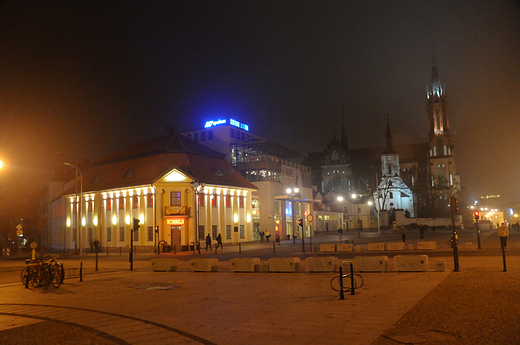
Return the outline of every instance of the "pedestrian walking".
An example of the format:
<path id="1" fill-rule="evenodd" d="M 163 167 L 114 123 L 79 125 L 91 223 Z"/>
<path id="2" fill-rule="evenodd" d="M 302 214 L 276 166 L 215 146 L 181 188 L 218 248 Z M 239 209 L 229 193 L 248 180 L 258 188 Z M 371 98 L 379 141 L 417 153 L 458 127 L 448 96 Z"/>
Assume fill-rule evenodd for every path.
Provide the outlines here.
<path id="1" fill-rule="evenodd" d="M 265 235 L 267 244 L 268 242 L 269 244 L 269 242 L 271 235 L 269 231 L 270 230 L 266 230 Z"/>
<path id="2" fill-rule="evenodd" d="M 507 246 L 507 238 L 509 234 L 509 230 L 505 223 L 501 223 L 501 225 L 498 229 L 498 234 L 500 238 L 501 246 L 502 248 L 506 248 Z"/>
<path id="3" fill-rule="evenodd" d="M 206 252 L 208 249 L 208 247 L 211 249 L 212 240 L 210 235 L 208 232 L 208 236 L 207 234 L 205 241 L 206 245 Z"/>
<path id="4" fill-rule="evenodd" d="M 261 239 L 261 243 L 265 242 L 264 241 L 264 235 L 265 235 L 264 231 L 261 231 L 260 234 Z"/>
<path id="5" fill-rule="evenodd" d="M 217 249 L 220 245 L 221 249 L 223 249 L 222 238 L 220 233 L 219 233 L 216 239 L 217 241 L 217 247 L 216 245 Z"/>
<path id="6" fill-rule="evenodd" d="M 401 226 L 401 229 L 402 241 L 405 242 L 406 234 L 406 230 L 405 226 Z"/>
<path id="7" fill-rule="evenodd" d="M 342 239 L 343 229 L 341 228 L 338 229 L 339 236 L 339 240 L 341 240 Z"/>

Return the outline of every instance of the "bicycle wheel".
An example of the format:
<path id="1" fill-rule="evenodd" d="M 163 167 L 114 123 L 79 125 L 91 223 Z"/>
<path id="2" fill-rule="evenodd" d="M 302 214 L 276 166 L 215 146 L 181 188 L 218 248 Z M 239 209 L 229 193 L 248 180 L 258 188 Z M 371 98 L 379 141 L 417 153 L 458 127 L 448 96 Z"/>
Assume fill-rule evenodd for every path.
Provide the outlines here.
<path id="1" fill-rule="evenodd" d="M 26 267 L 22 269 L 21 274 L 21 281 L 24 286 L 26 283 L 26 281 L 28 273 L 28 268 Z"/>
<path id="2" fill-rule="evenodd" d="M 34 268 L 29 271 L 30 276 L 29 278 L 33 287 L 36 288 L 41 286 L 40 282 L 41 270 L 40 268 Z"/>
<path id="3" fill-rule="evenodd" d="M 330 287 L 335 291 L 338 292 L 340 291 L 340 287 L 339 276 L 335 276 L 331 279 L 330 283 Z M 351 290 L 346 286 L 345 285 L 346 282 L 344 277 L 343 282 L 343 291 L 346 292 Z"/>
<path id="4" fill-rule="evenodd" d="M 40 283 L 43 288 L 46 289 L 48 288 L 51 282 L 51 272 L 48 267 L 47 267 L 42 270 L 40 278 Z"/>
<path id="5" fill-rule="evenodd" d="M 61 266 L 57 265 L 51 269 L 51 284 L 52 284 L 54 288 L 58 288 L 61 284 Z"/>

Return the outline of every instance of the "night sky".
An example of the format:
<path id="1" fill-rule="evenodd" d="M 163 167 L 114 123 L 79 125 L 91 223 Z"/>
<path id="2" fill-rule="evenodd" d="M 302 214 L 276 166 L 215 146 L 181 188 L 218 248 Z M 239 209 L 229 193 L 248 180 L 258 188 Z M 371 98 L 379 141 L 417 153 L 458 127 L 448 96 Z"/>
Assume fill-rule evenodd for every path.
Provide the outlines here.
<path id="1" fill-rule="evenodd" d="M 520 201 L 520 4 L 514 1 L 367 1 L 2 1 L 0 7 L 0 155 L 6 163 L 2 173 L 25 185 L 44 182 L 50 178 L 51 166 L 65 160 L 100 158 L 141 140 L 168 133 L 169 127 L 179 132 L 199 129 L 207 119 L 232 117 L 249 125 L 252 132 L 302 152 L 322 151 L 333 135 L 341 136 L 342 110 L 346 113 L 350 148 L 384 146 L 386 114 L 389 115 L 395 145 L 427 141 L 426 86 L 430 81 L 433 53 L 450 102 L 452 138 L 465 198 L 472 200 L 482 195 L 502 195 L 501 201 Z"/>

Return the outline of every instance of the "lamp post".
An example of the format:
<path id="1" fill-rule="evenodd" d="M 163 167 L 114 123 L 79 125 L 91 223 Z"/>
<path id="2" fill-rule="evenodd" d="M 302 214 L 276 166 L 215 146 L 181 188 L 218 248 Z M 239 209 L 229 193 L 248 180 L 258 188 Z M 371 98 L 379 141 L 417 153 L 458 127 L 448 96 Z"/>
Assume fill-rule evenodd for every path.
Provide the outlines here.
<path id="1" fill-rule="evenodd" d="M 78 232 L 77 236 L 79 249 L 80 257 L 82 254 L 82 202 L 83 198 L 82 185 L 82 179 L 83 179 L 81 170 L 75 165 L 67 162 L 63 162 L 64 165 L 72 167 L 76 169 L 76 178 L 78 173 L 80 176 L 80 196 L 78 204 L 79 204 L 79 220 L 77 223 L 78 228 Z M 75 211 L 78 212 L 78 210 Z"/>
<path id="2" fill-rule="evenodd" d="M 196 196 L 195 195 L 196 214 L 197 212 L 196 221 L 195 233 L 194 252 L 196 247 L 200 255 L 199 235 L 198 233 L 199 223 L 199 196 L 200 192 L 204 190 L 205 184 L 198 181 L 194 181 L 190 183 L 190 185 Z"/>
<path id="3" fill-rule="evenodd" d="M 351 196 L 354 201 L 355 207 L 355 218 L 356 226 L 358 229 L 358 238 L 360 238 L 360 231 L 358 215 L 358 205 L 356 201 L 358 196 L 357 194 L 352 194 Z"/>
<path id="4" fill-rule="evenodd" d="M 288 188 L 287 187 L 286 192 L 291 198 L 291 213 L 292 227 L 292 231 L 293 243 L 295 243 L 295 235 L 294 237 L 295 231 L 294 212 L 294 196 L 296 196 L 299 192 L 299 188 L 295 187 L 296 188 Z"/>

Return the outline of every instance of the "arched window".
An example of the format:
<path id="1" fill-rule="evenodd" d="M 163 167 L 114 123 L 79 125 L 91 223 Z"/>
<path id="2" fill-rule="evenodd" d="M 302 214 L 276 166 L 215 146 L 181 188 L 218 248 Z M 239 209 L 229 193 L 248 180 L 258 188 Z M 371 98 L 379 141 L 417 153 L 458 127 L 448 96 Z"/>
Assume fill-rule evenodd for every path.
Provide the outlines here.
<path id="1" fill-rule="evenodd" d="M 446 169 L 445 165 L 441 163 L 441 164 L 438 165 L 437 170 L 437 175 L 439 179 L 446 179 Z"/>

